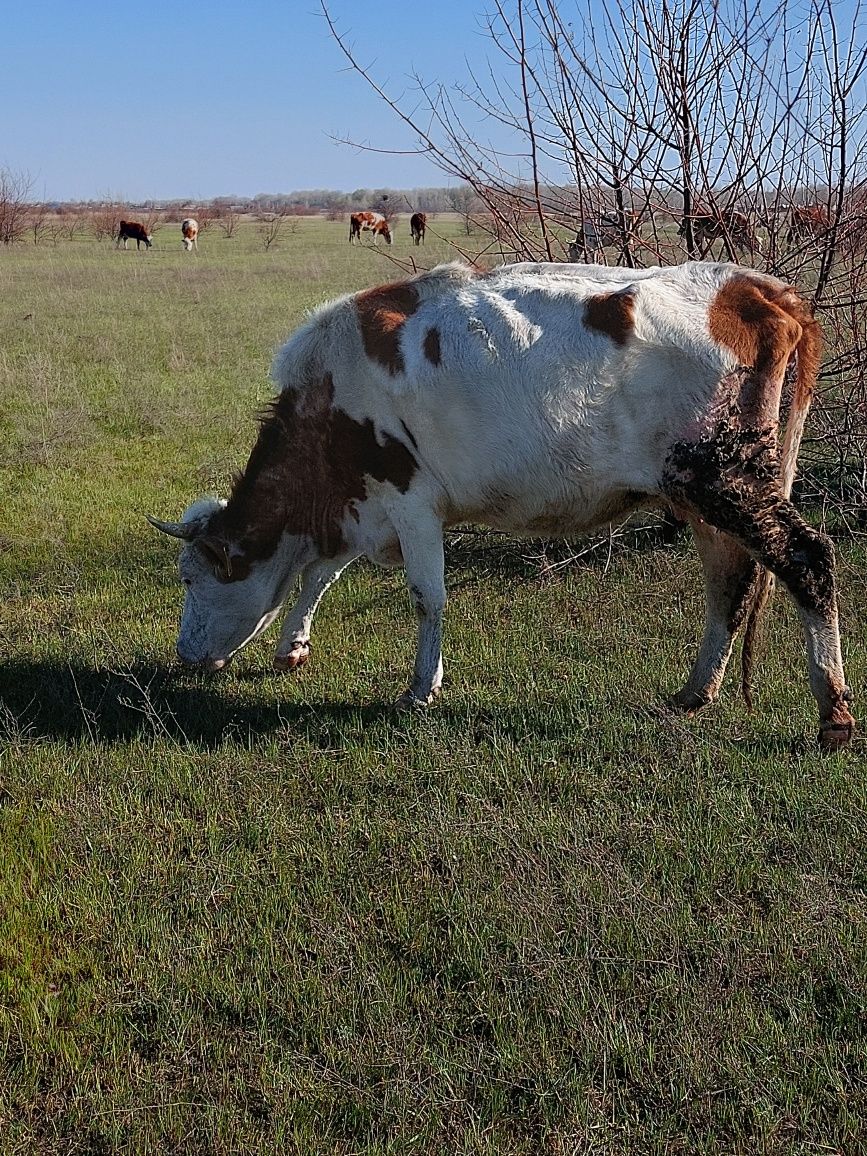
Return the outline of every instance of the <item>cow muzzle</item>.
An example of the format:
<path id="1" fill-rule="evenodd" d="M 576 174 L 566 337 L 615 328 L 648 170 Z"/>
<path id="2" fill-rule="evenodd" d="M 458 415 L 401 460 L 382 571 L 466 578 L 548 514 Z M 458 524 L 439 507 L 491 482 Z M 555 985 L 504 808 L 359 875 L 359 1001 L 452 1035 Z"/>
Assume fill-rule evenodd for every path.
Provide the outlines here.
<path id="1" fill-rule="evenodd" d="M 231 659 L 225 658 L 208 658 L 196 660 L 185 657 L 178 649 L 177 654 L 177 658 L 180 664 L 189 669 L 197 669 L 209 673 L 216 673 L 224 669 L 228 664 Z"/>

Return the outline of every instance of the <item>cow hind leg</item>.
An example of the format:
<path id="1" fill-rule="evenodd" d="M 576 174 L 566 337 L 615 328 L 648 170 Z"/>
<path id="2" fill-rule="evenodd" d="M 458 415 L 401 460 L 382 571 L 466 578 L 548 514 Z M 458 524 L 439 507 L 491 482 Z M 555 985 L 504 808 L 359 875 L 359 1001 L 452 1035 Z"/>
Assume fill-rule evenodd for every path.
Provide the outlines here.
<path id="1" fill-rule="evenodd" d="M 843 673 L 836 600 L 834 550 L 828 538 L 808 525 L 779 489 L 775 454 L 764 443 L 760 431 L 743 430 L 735 444 L 711 440 L 695 444 L 677 443 L 669 458 L 665 485 L 669 497 L 730 537 L 785 585 L 797 606 L 805 634 L 811 690 L 817 702 L 820 719 L 820 743 L 828 750 L 845 745 L 853 735 L 854 721 L 848 707 L 852 698 Z"/>
<path id="2" fill-rule="evenodd" d="M 689 713 L 697 711 L 717 700 L 736 634 L 741 627 L 752 603 L 761 569 L 750 555 L 729 535 L 716 530 L 699 519 L 691 518 L 690 523 L 704 572 L 706 601 L 705 628 L 698 655 L 684 686 L 671 700 L 673 705 Z"/>

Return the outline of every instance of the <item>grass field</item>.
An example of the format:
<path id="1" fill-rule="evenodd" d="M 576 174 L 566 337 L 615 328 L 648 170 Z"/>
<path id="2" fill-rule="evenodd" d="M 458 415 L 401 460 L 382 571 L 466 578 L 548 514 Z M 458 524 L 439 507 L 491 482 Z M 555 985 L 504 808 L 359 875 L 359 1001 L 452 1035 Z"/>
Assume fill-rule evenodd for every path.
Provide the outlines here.
<path id="1" fill-rule="evenodd" d="M 799 628 L 783 596 L 770 614 L 754 715 L 745 714 L 732 678 L 722 705 L 687 721 L 662 706 L 686 675 L 704 613 L 698 562 L 687 544 L 591 554 L 560 571 L 539 564 L 536 544 L 456 534 L 447 547 L 446 697 L 424 718 L 390 712 L 412 665 L 415 625 L 400 576 L 357 565 L 330 594 L 316 621 L 313 662 L 296 677 L 270 672 L 273 637 L 254 643 L 221 679 L 176 671 L 171 661 L 181 600 L 173 544 L 147 527 L 145 513 L 173 519 L 199 493 L 224 490 L 250 448 L 273 349 L 314 303 L 397 274 L 381 253 L 348 246 L 345 224 L 306 220 L 267 253 L 251 223 L 232 241 L 207 231 L 196 256 L 183 253 L 176 227 L 163 227 L 147 254 L 86 240 L 0 252 L 0 1155 L 327 1154 L 538 1156 L 867 1153 L 867 782 L 864 738 L 843 755 L 819 756 Z M 842 623 L 850 683 L 864 698 L 867 550 L 841 542 Z M 430 263 L 447 248 L 430 237 L 420 256 Z M 411 253 L 405 217 L 392 252 Z"/>

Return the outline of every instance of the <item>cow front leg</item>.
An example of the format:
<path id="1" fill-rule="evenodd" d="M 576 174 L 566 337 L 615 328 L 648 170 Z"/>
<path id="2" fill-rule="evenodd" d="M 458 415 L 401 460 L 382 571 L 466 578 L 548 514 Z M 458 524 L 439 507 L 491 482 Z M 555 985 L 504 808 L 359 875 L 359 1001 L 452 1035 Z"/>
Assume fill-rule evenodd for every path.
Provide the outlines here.
<path id="1" fill-rule="evenodd" d="M 405 567 L 407 583 L 418 622 L 417 650 L 411 687 L 398 699 L 398 706 L 412 708 L 429 705 L 440 692 L 443 674 L 441 649 L 443 612 L 447 601 L 444 577 L 444 554 L 442 525 L 431 512 L 420 515 L 414 510 L 415 517 L 394 519 Z"/>
<path id="2" fill-rule="evenodd" d="M 326 592 L 349 563 L 345 557 L 338 560 L 325 559 L 309 564 L 303 572 L 302 585 L 298 598 L 284 622 L 273 663 L 274 668 L 279 671 L 292 671 L 306 664 L 311 654 L 310 633 L 313 619 L 320 603 Z"/>
<path id="3" fill-rule="evenodd" d="M 697 711 L 717 700 L 735 637 L 749 611 L 761 569 L 745 550 L 729 535 L 715 529 L 700 519 L 691 518 L 690 524 L 704 571 L 706 602 L 705 628 L 699 652 L 685 685 L 671 700 L 673 705 L 689 713 Z"/>

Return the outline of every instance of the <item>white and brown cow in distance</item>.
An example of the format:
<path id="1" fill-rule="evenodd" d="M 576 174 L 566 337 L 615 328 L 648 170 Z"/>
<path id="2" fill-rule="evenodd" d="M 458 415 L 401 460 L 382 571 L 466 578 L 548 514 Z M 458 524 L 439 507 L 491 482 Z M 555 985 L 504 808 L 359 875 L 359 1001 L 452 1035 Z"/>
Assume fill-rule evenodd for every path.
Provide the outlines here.
<path id="1" fill-rule="evenodd" d="M 426 230 L 426 214 L 421 212 L 414 212 L 410 219 L 410 231 L 413 242 L 417 245 L 424 242 Z"/>
<path id="2" fill-rule="evenodd" d="M 369 211 L 351 213 L 349 239 L 351 244 L 354 240 L 361 241 L 361 233 L 365 231 L 371 231 L 374 243 L 378 242 L 379 236 L 383 236 L 387 244 L 391 245 L 393 240 L 389 222 L 381 213 Z"/>
<path id="3" fill-rule="evenodd" d="M 445 604 L 443 529 L 467 521 L 528 535 L 572 535 L 644 506 L 664 505 L 690 522 L 705 570 L 707 604 L 705 627 L 697 658 L 674 704 L 690 713 L 716 700 L 736 633 L 746 622 L 745 673 L 747 677 L 755 622 L 774 574 L 789 590 L 803 623 L 812 691 L 819 706 L 821 743 L 828 749 L 847 744 L 854 727 L 840 653 L 832 545 L 804 521 L 789 500 L 800 440 L 821 353 L 821 332 L 797 292 L 778 280 L 727 264 L 691 263 L 671 268 L 629 269 L 563 264 L 515 264 L 478 276 L 463 265 L 446 265 L 410 280 L 344 297 L 317 310 L 277 353 L 272 373 L 280 391 L 263 421 L 255 446 L 226 503 L 205 498 L 189 508 L 179 523 L 155 522 L 157 528 L 186 540 L 179 563 L 186 594 L 177 650 L 181 661 L 215 671 L 278 617 L 299 574 L 302 588 L 277 643 L 275 666 L 289 670 L 307 661 L 312 617 L 325 590 L 347 564 L 362 555 L 381 565 L 403 565 L 419 625 L 414 673 L 403 703 L 426 704 L 441 690 L 441 623 Z M 792 358 L 798 366 L 781 450 L 776 447 L 781 397 Z"/>
<path id="4" fill-rule="evenodd" d="M 197 252 L 197 239 L 199 228 L 197 220 L 189 218 L 183 221 L 181 226 L 182 236 L 182 242 L 186 252 L 195 248 Z"/>
<path id="5" fill-rule="evenodd" d="M 124 249 L 126 249 L 128 240 L 132 239 L 136 240 L 137 250 L 143 242 L 148 249 L 153 243 L 152 236 L 143 224 L 136 222 L 129 222 L 121 220 L 119 224 L 116 242 L 116 248 L 122 241 Z"/>

